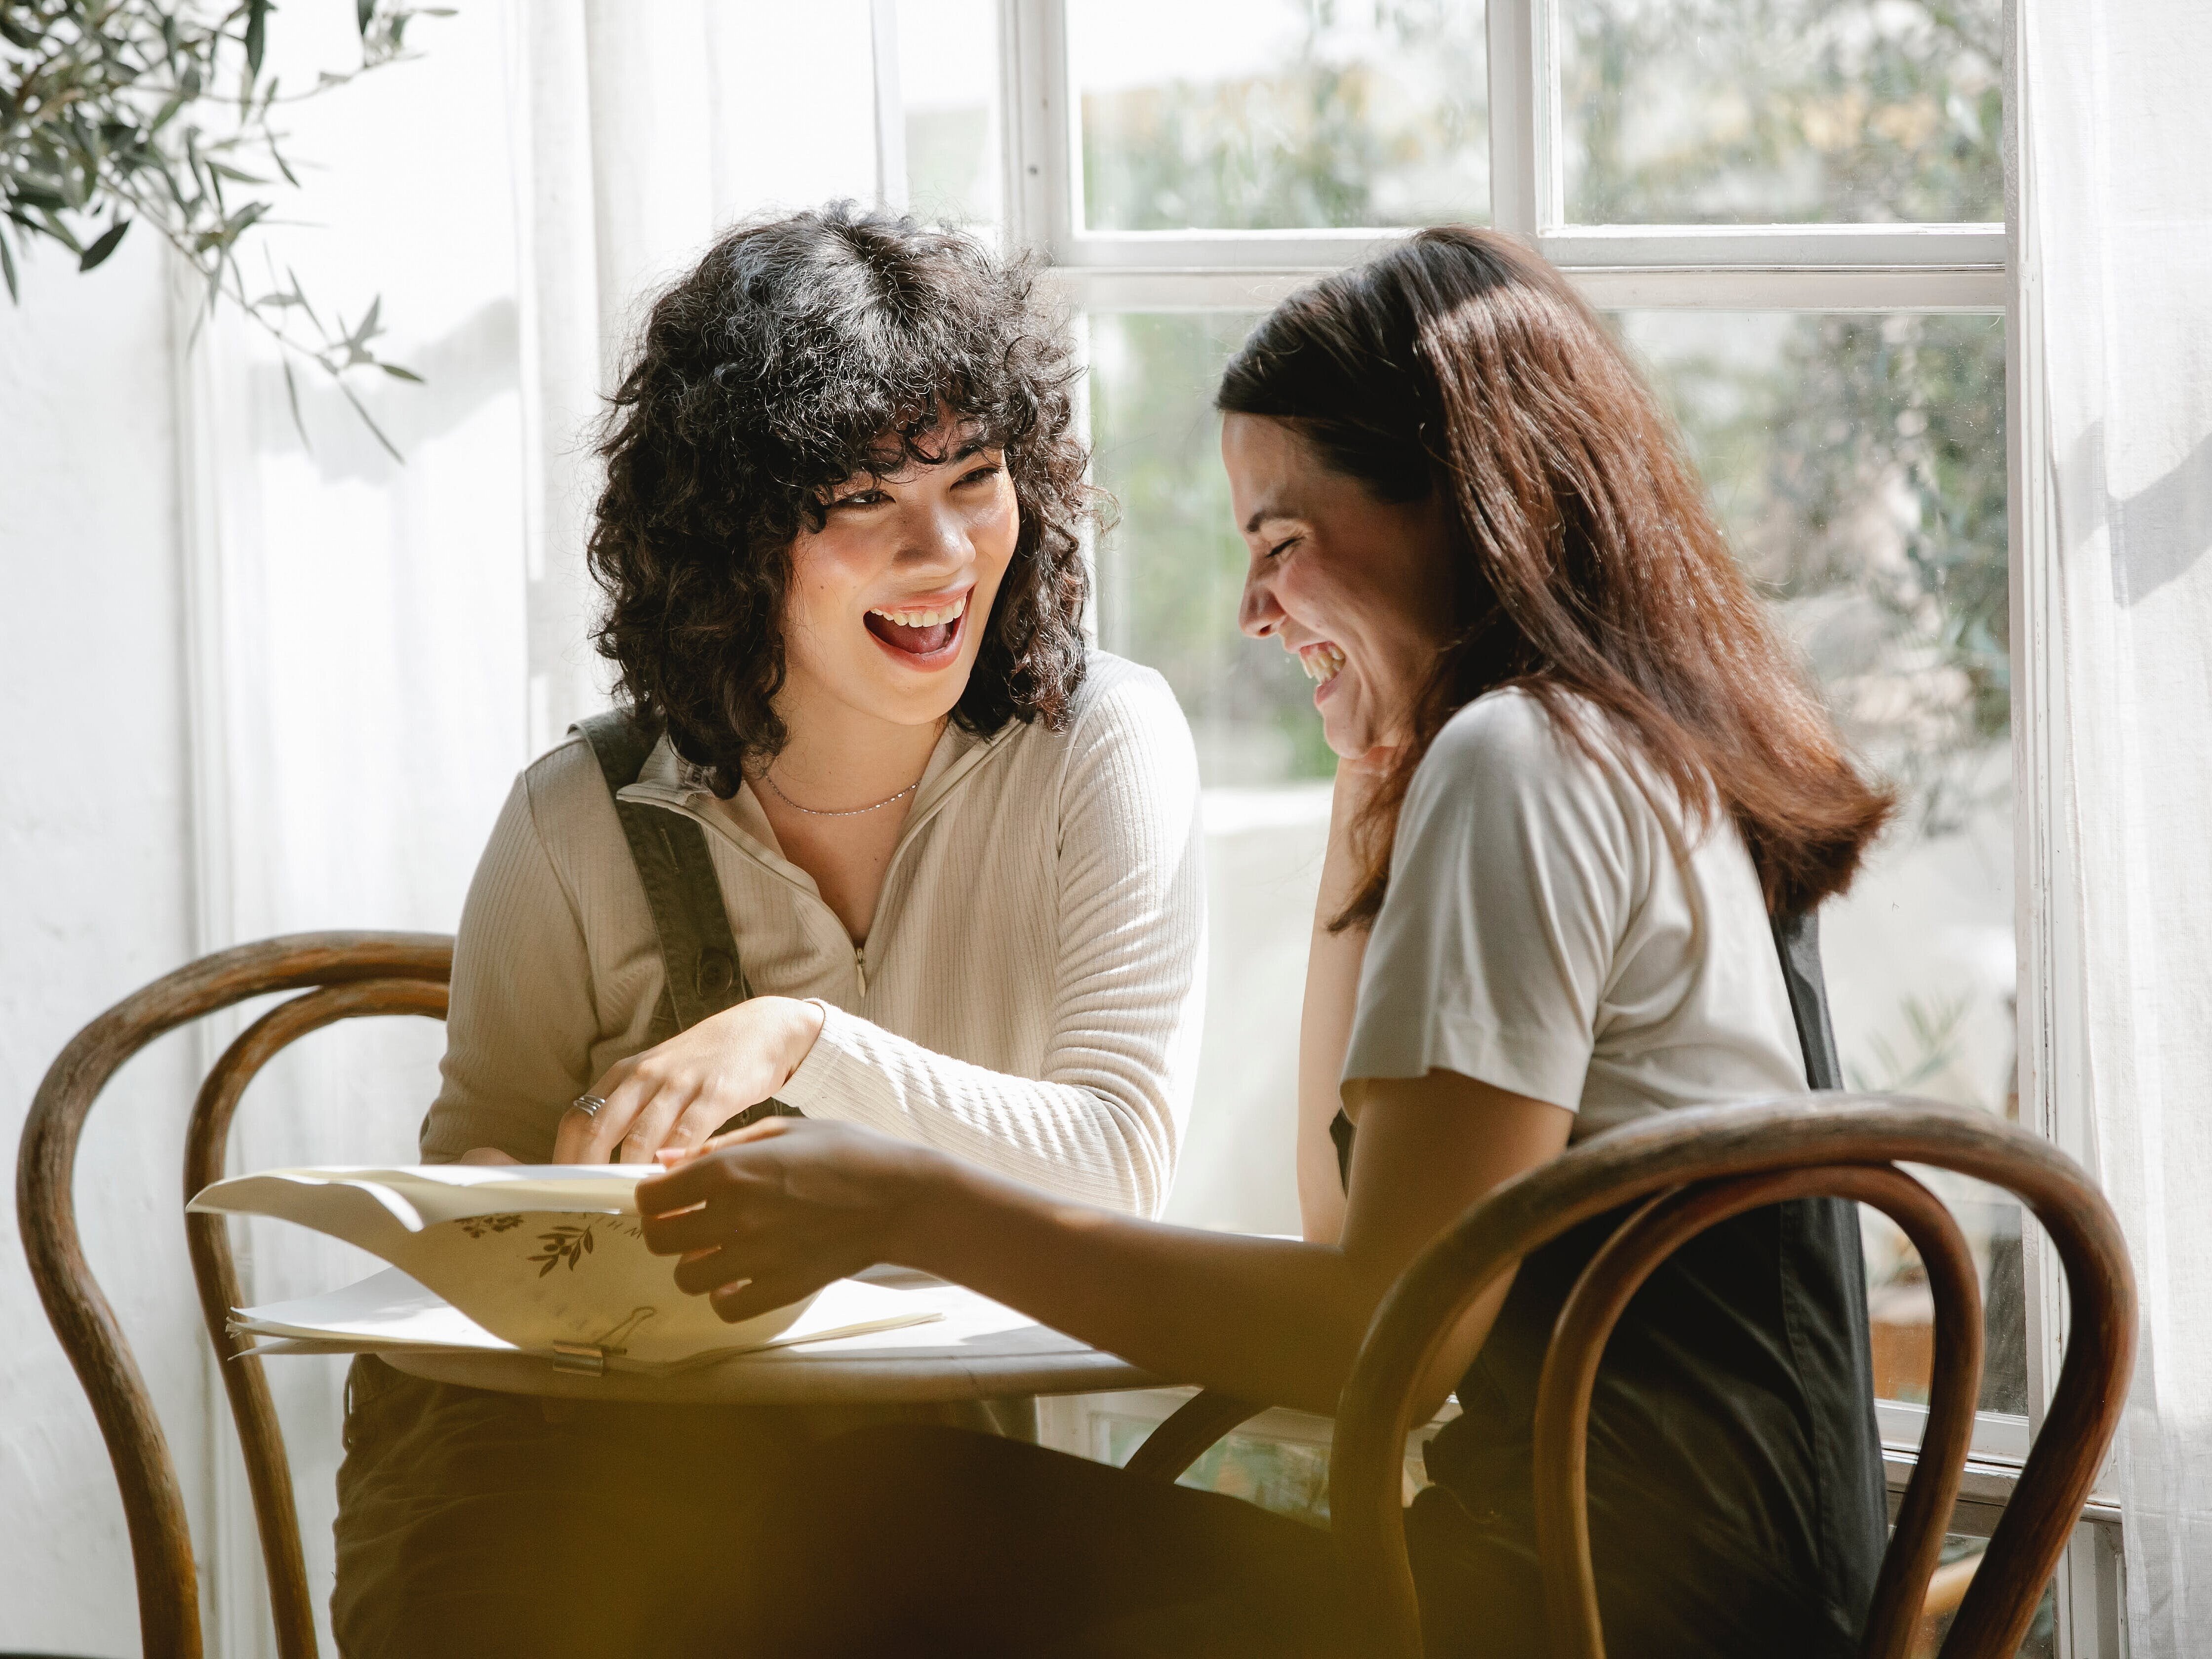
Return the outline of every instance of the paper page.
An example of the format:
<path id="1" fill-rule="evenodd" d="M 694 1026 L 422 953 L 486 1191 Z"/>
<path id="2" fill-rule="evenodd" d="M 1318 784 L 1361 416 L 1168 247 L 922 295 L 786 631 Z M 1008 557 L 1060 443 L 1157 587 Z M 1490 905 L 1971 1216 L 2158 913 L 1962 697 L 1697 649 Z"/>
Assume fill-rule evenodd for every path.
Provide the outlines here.
<path id="1" fill-rule="evenodd" d="M 405 1273 L 393 1268 L 324 1295 L 239 1310 L 232 1322 L 236 1331 L 280 1345 L 305 1344 L 298 1352 L 374 1351 L 379 1349 L 428 1348 L 447 1351 L 514 1352 L 517 1346 L 489 1332 Z M 944 1312 L 929 1293 L 842 1279 L 826 1287 L 775 1334 L 749 1341 L 744 1334 L 761 1321 L 720 1328 L 732 1340 L 684 1360 L 653 1362 L 617 1352 L 608 1358 L 612 1369 L 659 1372 L 759 1348 L 827 1341 L 939 1321 Z"/>
<path id="2" fill-rule="evenodd" d="M 586 1345 L 641 1365 L 667 1364 L 757 1345 L 781 1333 L 805 1311 L 804 1302 L 731 1327 L 719 1318 L 706 1298 L 682 1293 L 674 1283 L 674 1261 L 646 1249 L 634 1191 L 648 1166 L 435 1166 L 405 1168 L 338 1167 L 273 1170 L 215 1183 L 188 1206 L 198 1212 L 268 1214 L 341 1237 L 392 1264 L 486 1331 L 526 1352 L 549 1353 L 559 1344 Z"/>

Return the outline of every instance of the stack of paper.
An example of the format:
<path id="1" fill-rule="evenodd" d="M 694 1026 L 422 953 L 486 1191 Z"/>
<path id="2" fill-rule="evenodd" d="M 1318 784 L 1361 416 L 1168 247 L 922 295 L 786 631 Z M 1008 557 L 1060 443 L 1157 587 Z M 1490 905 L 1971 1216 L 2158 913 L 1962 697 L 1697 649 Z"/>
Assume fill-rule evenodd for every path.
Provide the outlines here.
<path id="1" fill-rule="evenodd" d="M 653 1255 L 643 1243 L 634 1188 L 648 1166 L 435 1166 L 402 1168 L 341 1167 L 272 1170 L 212 1184 L 188 1206 L 195 1212 L 273 1215 L 349 1241 L 392 1264 L 392 1270 L 323 1296 L 238 1311 L 234 1328 L 269 1341 L 258 1352 L 516 1352 L 588 1362 L 594 1368 L 657 1374 L 772 1345 L 821 1340 L 935 1320 L 938 1311 L 884 1285 L 841 1280 L 816 1297 L 733 1325 L 722 1323 L 706 1298 L 678 1291 L 672 1259 Z"/>

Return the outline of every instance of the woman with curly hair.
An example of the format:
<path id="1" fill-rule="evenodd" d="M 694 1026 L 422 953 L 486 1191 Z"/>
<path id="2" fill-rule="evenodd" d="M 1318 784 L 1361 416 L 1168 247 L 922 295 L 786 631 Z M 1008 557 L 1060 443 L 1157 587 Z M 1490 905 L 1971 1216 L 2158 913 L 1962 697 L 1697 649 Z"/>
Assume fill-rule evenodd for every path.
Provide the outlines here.
<path id="1" fill-rule="evenodd" d="M 1069 347 L 1033 301 L 1030 274 L 957 235 L 841 205 L 734 230 L 654 303 L 609 416 L 590 564 L 607 598 L 598 646 L 617 670 L 622 714 L 601 717 L 521 774 L 471 885 L 457 939 L 443 1086 L 422 1127 L 426 1160 L 647 1161 L 768 1110 L 841 1121 L 950 1152 L 1064 1198 L 1151 1216 L 1165 1200 L 1191 1086 L 1201 992 L 1202 896 L 1194 753 L 1174 698 L 1158 676 L 1085 646 L 1085 453 L 1071 430 Z M 629 1653 L 669 1617 L 658 1595 L 767 1540 L 732 1538 L 717 1519 L 807 1428 L 794 1413 L 540 1401 L 414 1380 L 368 1357 L 352 1374 L 337 1527 L 337 1636 L 348 1655 Z"/>

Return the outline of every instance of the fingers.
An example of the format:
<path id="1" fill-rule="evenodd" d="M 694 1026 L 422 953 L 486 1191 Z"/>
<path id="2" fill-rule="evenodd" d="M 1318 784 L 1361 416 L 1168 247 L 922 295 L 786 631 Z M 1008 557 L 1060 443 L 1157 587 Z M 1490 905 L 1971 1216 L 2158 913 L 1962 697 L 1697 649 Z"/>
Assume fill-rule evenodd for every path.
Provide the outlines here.
<path id="1" fill-rule="evenodd" d="M 640 1212 L 646 1219 L 649 1243 L 653 1218 L 663 1213 L 687 1209 L 712 1197 L 730 1183 L 736 1170 L 714 1155 L 726 1150 L 775 1139 L 791 1133 L 800 1120 L 779 1117 L 767 1119 L 702 1144 L 698 1152 L 661 1174 L 647 1176 L 638 1183 L 636 1198 Z"/>
<path id="2" fill-rule="evenodd" d="M 608 1103 L 590 1116 L 572 1105 L 561 1118 L 556 1128 L 554 1161 L 563 1164 L 606 1161 L 597 1149 L 595 1139 L 608 1121 L 613 1099 L 623 1082 L 635 1072 L 638 1057 L 631 1057 L 610 1066 L 592 1085 L 583 1097 L 594 1097 Z"/>
<path id="3" fill-rule="evenodd" d="M 487 1165 L 517 1165 L 520 1161 L 499 1148 L 489 1146 L 477 1146 L 462 1154 L 458 1161 L 464 1164 Z"/>
<path id="4" fill-rule="evenodd" d="M 655 1152 L 671 1142 L 672 1133 L 691 1103 L 692 1092 L 683 1080 L 663 1081 L 657 1091 L 644 1102 L 616 1148 L 618 1163 L 653 1163 Z"/>
<path id="5" fill-rule="evenodd" d="M 710 1091 L 702 1091 L 694 1096 L 655 1150 L 673 1148 L 685 1153 L 705 1147 L 720 1125 L 734 1114 L 725 1111 L 721 1102 Z"/>

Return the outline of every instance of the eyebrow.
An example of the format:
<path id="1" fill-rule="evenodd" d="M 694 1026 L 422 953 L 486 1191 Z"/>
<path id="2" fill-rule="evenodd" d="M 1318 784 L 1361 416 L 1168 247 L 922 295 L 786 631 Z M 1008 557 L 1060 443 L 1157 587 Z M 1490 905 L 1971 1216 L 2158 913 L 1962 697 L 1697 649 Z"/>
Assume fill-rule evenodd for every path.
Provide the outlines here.
<path id="1" fill-rule="evenodd" d="M 1245 534 L 1256 534 L 1262 524 L 1273 520 L 1279 520 L 1297 518 L 1301 516 L 1291 508 L 1275 502 L 1262 502 L 1247 520 L 1243 527 Z"/>
<path id="2" fill-rule="evenodd" d="M 931 465 L 955 465 L 987 451 L 993 447 L 985 437 L 978 436 L 972 438 L 958 450 Z M 833 506 L 850 495 L 868 493 L 866 488 L 833 495 L 830 504 Z M 874 488 L 888 479 L 894 479 L 896 476 L 868 474 L 873 482 L 868 488 Z M 836 489 L 843 490 L 844 485 L 841 483 Z"/>

